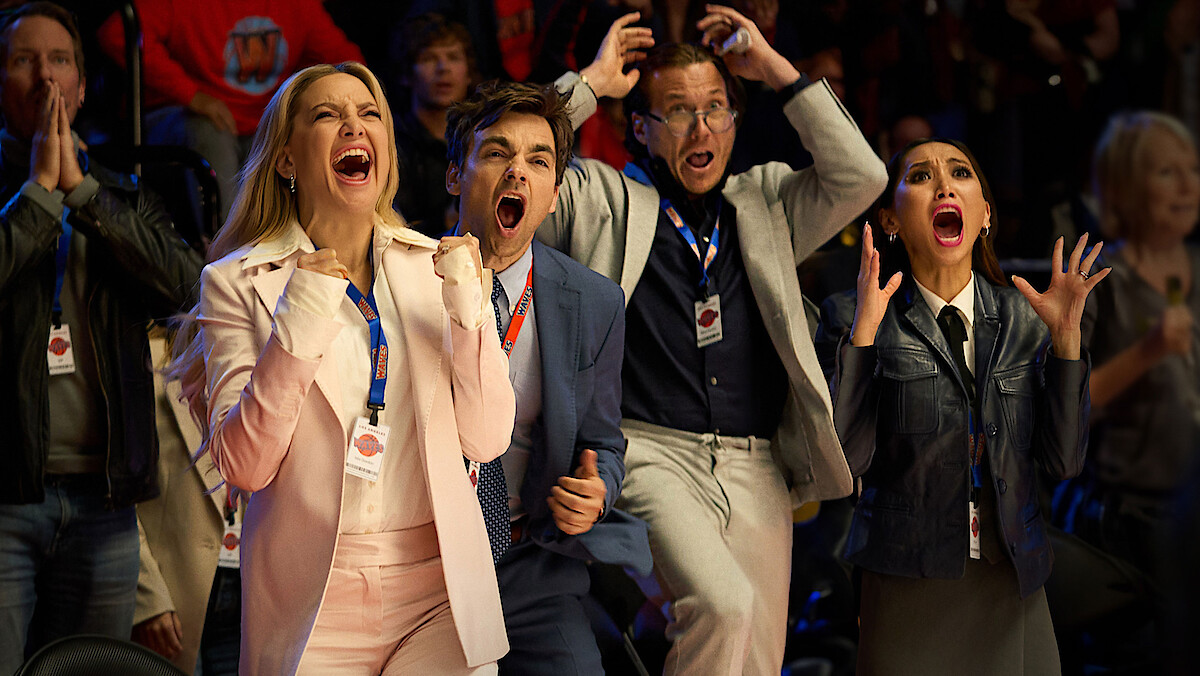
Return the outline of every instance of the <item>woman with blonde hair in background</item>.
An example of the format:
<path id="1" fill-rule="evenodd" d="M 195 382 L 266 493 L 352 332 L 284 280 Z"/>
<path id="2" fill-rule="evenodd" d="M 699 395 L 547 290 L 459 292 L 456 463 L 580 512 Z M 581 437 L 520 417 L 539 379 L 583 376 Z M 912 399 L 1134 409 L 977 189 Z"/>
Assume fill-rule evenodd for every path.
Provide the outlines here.
<path id="1" fill-rule="evenodd" d="M 1139 111 L 1114 115 L 1097 144 L 1094 159 L 1094 188 L 1101 205 L 1101 228 L 1116 243 L 1105 252 L 1105 264 L 1112 266 L 1111 280 L 1087 301 L 1082 324 L 1083 338 L 1096 363 L 1090 386 L 1094 410 L 1086 474 L 1056 496 L 1055 509 L 1065 528 L 1111 554 L 1127 560 L 1152 577 L 1157 576 L 1157 533 L 1171 494 L 1186 476 L 1200 446 L 1200 365 L 1196 362 L 1200 338 L 1193 321 L 1200 309 L 1200 248 L 1185 242 L 1200 220 L 1200 163 L 1194 138 L 1176 118 L 1157 112 Z"/>
<path id="2" fill-rule="evenodd" d="M 196 313 L 181 322 L 174 373 L 206 427 L 204 444 L 227 483 L 252 494 L 246 511 L 242 543 L 243 625 L 240 673 L 495 674 L 495 661 L 508 650 L 487 534 L 462 458 L 488 462 L 508 447 L 514 416 L 514 398 L 490 310 L 491 273 L 481 267 L 477 241 L 470 236 L 432 240 L 406 228 L 391 206 L 398 182 L 391 112 L 375 77 L 361 64 L 310 67 L 292 76 L 272 99 L 263 116 L 229 219 L 212 244 Z"/>

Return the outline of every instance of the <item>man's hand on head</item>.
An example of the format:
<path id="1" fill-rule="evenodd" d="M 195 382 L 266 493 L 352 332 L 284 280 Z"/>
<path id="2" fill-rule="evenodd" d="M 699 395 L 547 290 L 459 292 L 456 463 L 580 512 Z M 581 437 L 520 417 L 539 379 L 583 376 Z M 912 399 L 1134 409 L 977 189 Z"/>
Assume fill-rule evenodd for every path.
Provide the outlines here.
<path id="1" fill-rule="evenodd" d="M 742 53 L 728 52 L 721 57 L 732 74 L 753 81 L 760 81 L 779 91 L 795 82 L 800 76 L 799 71 L 770 45 L 754 22 L 730 7 L 710 4 L 705 6 L 708 14 L 697 23 L 697 28 L 703 32 L 701 43 L 706 46 L 717 46 L 740 28 L 745 28 L 749 35 L 749 47 Z"/>
<path id="2" fill-rule="evenodd" d="M 61 93 L 56 84 L 48 83 L 44 88 L 43 96 L 39 98 L 40 113 L 38 125 L 31 142 L 30 170 L 29 179 L 40 185 L 49 192 L 59 187 L 60 177 L 60 168 L 62 153 L 60 146 L 60 121 L 64 115 Z"/>

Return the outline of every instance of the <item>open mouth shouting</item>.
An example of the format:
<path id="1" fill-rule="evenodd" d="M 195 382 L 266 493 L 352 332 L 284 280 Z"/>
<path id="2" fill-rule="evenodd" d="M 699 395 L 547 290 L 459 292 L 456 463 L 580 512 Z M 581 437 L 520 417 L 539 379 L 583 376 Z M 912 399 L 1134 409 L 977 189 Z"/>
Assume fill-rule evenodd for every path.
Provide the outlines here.
<path id="1" fill-rule="evenodd" d="M 516 236 L 525 213 L 526 203 L 526 198 L 518 193 L 512 192 L 506 192 L 500 196 L 496 206 L 496 218 L 501 236 L 512 237 Z"/>
<path id="2" fill-rule="evenodd" d="M 950 204 L 944 204 L 937 209 L 934 214 L 932 224 L 938 244 L 947 247 L 956 247 L 963 241 L 964 236 L 962 210 L 958 205 Z"/>
<path id="3" fill-rule="evenodd" d="M 685 159 L 688 165 L 696 169 L 705 169 L 711 164 L 714 158 L 714 154 L 709 151 L 700 151 L 689 154 Z"/>
<path id="4" fill-rule="evenodd" d="M 369 150 L 363 147 L 349 147 L 338 153 L 333 159 L 332 166 L 337 177 L 341 182 L 357 185 L 366 184 L 369 178 L 372 160 Z"/>

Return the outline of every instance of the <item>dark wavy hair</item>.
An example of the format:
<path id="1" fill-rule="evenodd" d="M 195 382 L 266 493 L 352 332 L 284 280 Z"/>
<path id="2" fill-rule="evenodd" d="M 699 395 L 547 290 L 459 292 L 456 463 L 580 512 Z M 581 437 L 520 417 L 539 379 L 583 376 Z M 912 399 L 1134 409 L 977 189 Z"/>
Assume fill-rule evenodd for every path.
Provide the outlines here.
<path id="1" fill-rule="evenodd" d="M 447 112 L 447 159 L 459 167 L 464 167 L 476 131 L 492 126 L 508 113 L 532 114 L 547 119 L 555 141 L 556 185 L 560 185 L 572 153 L 573 131 L 568 112 L 568 98 L 559 94 L 552 85 L 538 86 L 528 84 L 490 80 L 478 86 L 466 99 L 451 106 Z"/>
<path id="2" fill-rule="evenodd" d="M 888 279 L 897 271 L 903 272 L 907 278 L 911 273 L 911 264 L 903 245 L 887 244 L 887 236 L 882 227 L 881 210 L 893 207 L 896 188 L 901 178 L 904 160 L 913 149 L 929 143 L 943 143 L 954 147 L 963 153 L 980 183 L 984 199 L 991 206 L 991 223 L 998 222 L 995 200 L 989 184 L 975 156 L 964 143 L 955 139 L 935 137 L 918 139 L 909 143 L 892 157 L 887 166 L 888 176 L 887 186 L 868 213 L 876 216 L 871 225 L 873 238 L 880 253 L 880 281 Z M 976 240 L 972 250 L 972 268 L 995 286 L 1008 286 L 1009 282 L 1001 269 L 992 244 L 992 239 L 981 234 Z"/>
<path id="3" fill-rule="evenodd" d="M 729 106 L 737 113 L 736 124 L 740 127 L 745 111 L 745 90 L 739 79 L 730 73 L 723 61 L 710 50 L 695 43 L 669 43 L 656 46 L 647 52 L 646 57 L 638 66 L 641 76 L 637 84 L 623 100 L 623 110 L 627 125 L 624 145 L 634 158 L 646 158 L 649 150 L 634 135 L 632 113 L 644 114 L 650 111 L 649 84 L 655 71 L 670 68 L 683 68 L 693 64 L 713 63 L 725 83 Z"/>

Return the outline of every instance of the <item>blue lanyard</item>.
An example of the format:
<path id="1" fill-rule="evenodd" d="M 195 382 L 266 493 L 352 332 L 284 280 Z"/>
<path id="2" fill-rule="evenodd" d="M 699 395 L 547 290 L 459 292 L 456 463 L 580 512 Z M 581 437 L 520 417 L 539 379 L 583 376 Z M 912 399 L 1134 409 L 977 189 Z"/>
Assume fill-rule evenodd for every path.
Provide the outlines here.
<path id="1" fill-rule="evenodd" d="M 659 205 L 696 256 L 700 264 L 701 277 L 700 282 L 701 288 L 707 289 L 709 280 L 707 270 L 715 259 L 719 246 L 719 239 L 720 217 L 723 204 L 723 200 L 720 201 L 711 239 L 706 253 L 702 256 L 697 242 L 692 232 L 684 222 L 668 199 L 662 198 Z"/>
<path id="2" fill-rule="evenodd" d="M 62 319 L 61 293 L 64 282 L 73 229 L 67 222 L 65 212 L 62 221 L 63 232 L 59 237 L 55 260 L 56 266 L 56 279 L 52 310 L 52 322 L 55 328 L 61 327 Z"/>
<path id="3" fill-rule="evenodd" d="M 373 287 L 365 298 L 352 282 L 347 287 L 347 294 L 362 314 L 368 325 L 372 347 L 372 376 L 367 407 L 370 411 L 370 425 L 378 425 L 378 412 L 385 407 L 384 398 L 387 375 L 388 347 L 386 338 L 383 332 L 376 302 L 374 296 Z"/>
<path id="4" fill-rule="evenodd" d="M 976 490 L 982 487 L 982 481 L 981 464 L 983 453 L 983 438 L 978 432 L 975 427 L 975 414 L 972 406 L 968 414 L 968 421 L 969 427 L 968 434 L 971 469 L 973 496 Z"/>

